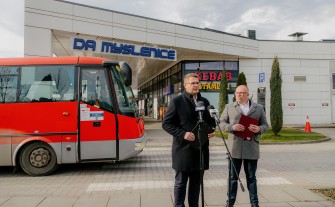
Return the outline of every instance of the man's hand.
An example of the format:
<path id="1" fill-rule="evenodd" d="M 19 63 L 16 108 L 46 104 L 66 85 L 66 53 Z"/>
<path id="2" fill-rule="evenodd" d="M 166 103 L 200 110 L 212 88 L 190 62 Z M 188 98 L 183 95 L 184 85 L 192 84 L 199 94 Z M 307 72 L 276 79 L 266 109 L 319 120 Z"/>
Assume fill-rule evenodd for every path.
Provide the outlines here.
<path id="1" fill-rule="evenodd" d="M 191 132 L 186 132 L 185 137 L 184 135 L 184 139 L 190 141 L 194 141 L 195 139 L 195 135 Z"/>
<path id="2" fill-rule="evenodd" d="M 244 131 L 245 129 L 246 128 L 242 125 L 240 124 L 236 124 L 232 126 L 233 131 Z"/>
<path id="3" fill-rule="evenodd" d="M 208 139 L 209 139 L 215 136 L 215 132 L 208 134 Z"/>
<path id="4" fill-rule="evenodd" d="M 259 126 L 251 124 L 248 128 L 251 132 L 255 133 L 259 133 L 260 131 L 260 130 Z"/>

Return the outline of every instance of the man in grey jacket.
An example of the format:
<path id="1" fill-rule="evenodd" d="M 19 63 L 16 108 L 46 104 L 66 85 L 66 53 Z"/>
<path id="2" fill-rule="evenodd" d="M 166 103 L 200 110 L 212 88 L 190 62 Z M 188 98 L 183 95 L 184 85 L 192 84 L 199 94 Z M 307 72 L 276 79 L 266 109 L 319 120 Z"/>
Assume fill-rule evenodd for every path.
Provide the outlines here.
<path id="1" fill-rule="evenodd" d="M 259 147 L 259 135 L 265 133 L 268 128 L 268 124 L 266 118 L 262 105 L 253 102 L 248 98 L 249 94 L 249 90 L 247 86 L 241 85 L 237 87 L 235 92 L 236 102 L 226 105 L 220 117 L 220 126 L 226 131 L 233 134 L 233 144 L 231 152 L 232 160 L 235 166 L 237 174 L 232 166 L 231 169 L 230 190 L 230 197 L 227 201 L 227 206 L 232 207 L 236 200 L 238 184 L 238 176 L 243 162 L 244 169 L 246 176 L 250 199 L 251 207 L 258 207 L 259 203 L 257 189 L 257 181 L 256 177 L 257 163 L 260 156 Z M 258 125 L 249 124 L 248 129 L 242 125 L 238 123 L 242 114 L 258 120 Z M 236 136 L 234 133 L 238 131 L 244 131 L 249 130 L 254 133 L 253 137 L 243 138 Z"/>

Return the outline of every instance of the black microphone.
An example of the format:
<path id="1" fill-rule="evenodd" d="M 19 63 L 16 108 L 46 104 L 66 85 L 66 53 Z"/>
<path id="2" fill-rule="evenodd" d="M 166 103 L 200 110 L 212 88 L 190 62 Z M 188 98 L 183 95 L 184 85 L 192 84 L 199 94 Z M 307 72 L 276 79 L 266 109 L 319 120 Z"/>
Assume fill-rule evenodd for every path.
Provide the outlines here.
<path id="1" fill-rule="evenodd" d="M 199 113 L 199 122 L 202 122 L 203 121 L 203 117 L 202 114 L 205 109 L 204 102 L 202 101 L 198 101 L 196 104 L 195 112 L 196 111 L 200 112 Z"/>
<path id="2" fill-rule="evenodd" d="M 218 114 L 218 110 L 216 109 L 211 105 L 210 104 L 207 108 L 207 109 L 209 112 L 211 117 L 214 118 L 217 123 L 220 123 L 220 121 L 217 114 Z"/>

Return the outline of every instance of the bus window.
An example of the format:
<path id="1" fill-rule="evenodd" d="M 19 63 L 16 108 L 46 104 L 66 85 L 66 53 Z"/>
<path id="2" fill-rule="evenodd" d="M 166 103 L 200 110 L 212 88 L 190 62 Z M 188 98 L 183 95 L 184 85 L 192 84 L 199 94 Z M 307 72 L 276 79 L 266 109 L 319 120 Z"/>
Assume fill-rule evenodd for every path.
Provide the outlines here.
<path id="1" fill-rule="evenodd" d="M 75 70 L 74 66 L 32 66 L 28 67 L 22 67 L 21 86 L 21 90 L 19 96 L 19 102 L 36 102 L 65 101 L 70 101 L 74 100 L 74 74 Z"/>
<path id="2" fill-rule="evenodd" d="M 127 116 L 135 117 L 139 118 L 139 111 L 133 94 L 132 90 L 130 86 L 127 87 L 124 82 L 124 78 L 120 72 L 117 72 L 121 70 L 117 67 L 118 68 L 112 68 L 111 72 L 112 74 L 115 91 L 120 113 Z"/>
<path id="3" fill-rule="evenodd" d="M 17 91 L 18 85 L 17 83 L 18 79 L 18 75 L 19 67 L 0 67 L 0 103 L 5 103 L 16 102 L 17 100 Z"/>
<path id="4" fill-rule="evenodd" d="M 109 85 L 108 86 L 106 71 L 102 68 L 100 69 L 83 69 L 81 75 L 81 101 L 85 102 L 91 105 L 94 105 L 106 110 L 112 111 L 112 103 L 111 101 Z"/>

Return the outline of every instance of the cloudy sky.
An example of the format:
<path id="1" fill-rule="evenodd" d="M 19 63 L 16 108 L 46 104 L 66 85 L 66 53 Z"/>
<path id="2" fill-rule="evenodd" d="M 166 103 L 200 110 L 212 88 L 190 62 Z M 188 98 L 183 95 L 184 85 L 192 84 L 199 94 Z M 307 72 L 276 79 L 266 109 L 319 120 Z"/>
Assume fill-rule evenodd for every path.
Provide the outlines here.
<path id="1" fill-rule="evenodd" d="M 335 39 L 335 16 L 334 12 L 335 4 L 335 0 L 167 0 L 68 0 L 78 3 L 152 18 L 203 28 L 208 28 L 236 34 L 242 34 L 248 29 L 256 30 L 256 38 L 270 40 L 290 40 L 289 34 L 296 32 L 304 32 L 309 34 L 304 36 L 304 40 L 309 41 L 318 41 L 322 39 Z M 24 4 L 24 0 L 2 0 L 0 3 L 1 12 L 0 13 L 0 57 L 14 57 L 23 56 Z"/>

